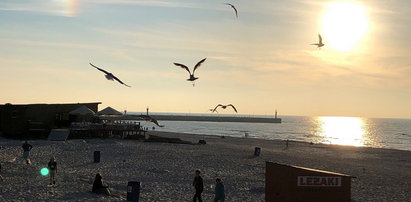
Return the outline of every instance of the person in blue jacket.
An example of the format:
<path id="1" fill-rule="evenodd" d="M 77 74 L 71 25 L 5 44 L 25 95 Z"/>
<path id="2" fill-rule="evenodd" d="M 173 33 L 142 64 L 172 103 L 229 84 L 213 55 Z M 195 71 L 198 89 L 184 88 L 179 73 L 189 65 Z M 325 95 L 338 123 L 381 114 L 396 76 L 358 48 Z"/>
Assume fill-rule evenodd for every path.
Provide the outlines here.
<path id="1" fill-rule="evenodd" d="M 216 178 L 215 195 L 214 202 L 224 202 L 225 198 L 224 185 L 222 179 L 218 178 Z"/>

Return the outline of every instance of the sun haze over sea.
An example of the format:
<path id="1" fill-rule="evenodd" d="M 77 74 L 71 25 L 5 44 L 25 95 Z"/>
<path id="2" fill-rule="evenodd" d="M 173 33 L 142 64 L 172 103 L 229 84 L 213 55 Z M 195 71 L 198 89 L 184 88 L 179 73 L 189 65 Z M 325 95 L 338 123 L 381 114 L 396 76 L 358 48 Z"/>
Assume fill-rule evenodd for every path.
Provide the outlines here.
<path id="1" fill-rule="evenodd" d="M 295 0 L 283 1 L 261 0 L 257 1 L 239 0 L 232 2 L 238 12 L 238 18 L 233 8 L 220 1 L 163 0 L 143 1 L 113 0 L 65 0 L 43 1 L 0 1 L 0 69 L 1 103 L 23 104 L 28 103 L 62 103 L 102 101 L 101 107 L 111 106 L 119 110 L 144 111 L 147 106 L 154 112 L 211 113 L 209 109 L 219 104 L 234 104 L 239 114 L 274 114 L 276 108 L 280 114 L 304 116 L 337 116 L 411 118 L 411 64 L 409 58 L 411 38 L 409 11 L 411 7 L 411 1 L 356 0 Z M 129 87 L 105 79 L 104 74 L 88 64 L 90 63 L 112 73 Z M 195 70 L 195 84 L 187 80 L 189 73 L 174 63 L 187 65 L 189 71 L 194 71 L 196 63 L 204 58 L 208 58 Z M 311 44 L 318 42 L 321 34 L 323 46 L 319 48 Z M 236 114 L 226 110 L 221 113 Z"/>

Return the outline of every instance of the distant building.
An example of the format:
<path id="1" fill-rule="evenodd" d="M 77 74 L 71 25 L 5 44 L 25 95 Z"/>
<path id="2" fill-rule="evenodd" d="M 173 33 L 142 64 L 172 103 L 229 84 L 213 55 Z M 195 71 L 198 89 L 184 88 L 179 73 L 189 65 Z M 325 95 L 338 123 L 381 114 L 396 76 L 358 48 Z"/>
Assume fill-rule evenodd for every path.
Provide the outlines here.
<path id="1" fill-rule="evenodd" d="M 43 138 L 47 137 L 51 129 L 54 128 L 68 127 L 71 122 L 78 120 L 81 115 L 69 114 L 80 107 L 85 106 L 94 112 L 98 112 L 98 106 L 102 102 L 94 102 L 92 103 L 80 103 L 58 104 L 12 104 L 8 103 L 4 105 L 0 105 L 0 130 L 3 136 L 13 138 Z M 82 116 L 83 121 L 86 118 L 88 122 L 94 117 L 92 116 Z"/>

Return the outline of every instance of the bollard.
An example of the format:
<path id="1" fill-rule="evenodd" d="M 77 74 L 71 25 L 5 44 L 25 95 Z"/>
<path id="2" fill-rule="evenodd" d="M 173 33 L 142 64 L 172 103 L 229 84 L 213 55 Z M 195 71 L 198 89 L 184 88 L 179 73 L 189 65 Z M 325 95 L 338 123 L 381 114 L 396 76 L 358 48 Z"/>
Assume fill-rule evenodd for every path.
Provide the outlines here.
<path id="1" fill-rule="evenodd" d="M 140 187 L 140 182 L 136 181 L 130 181 L 128 182 L 127 191 L 127 201 L 133 201 L 137 202 L 139 201 Z"/>
<path id="2" fill-rule="evenodd" d="M 100 151 L 94 151 L 94 163 L 99 163 L 100 161 Z"/>
<path id="3" fill-rule="evenodd" d="M 259 147 L 255 147 L 254 157 L 255 156 L 259 156 L 261 152 L 261 148 Z"/>

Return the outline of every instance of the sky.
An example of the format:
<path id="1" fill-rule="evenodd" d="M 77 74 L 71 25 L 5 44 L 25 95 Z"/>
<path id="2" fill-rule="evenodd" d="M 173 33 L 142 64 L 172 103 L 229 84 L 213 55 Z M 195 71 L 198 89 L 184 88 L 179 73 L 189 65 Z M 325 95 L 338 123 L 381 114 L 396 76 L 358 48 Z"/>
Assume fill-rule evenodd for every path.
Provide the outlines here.
<path id="1" fill-rule="evenodd" d="M 411 60 L 409 56 L 411 49 L 411 1 L 397 0 L 330 1 L 294 0 L 206 0 L 1 0 L 0 5 L 0 104 L 101 102 L 100 109 L 110 106 L 120 111 L 143 112 L 148 106 L 151 112 L 210 113 L 209 109 L 219 104 L 234 104 L 240 114 L 273 115 L 276 109 L 280 115 L 315 116 L 347 116 L 393 118 L 411 118 Z M 172 63 L 183 63 L 191 69 L 203 58 L 208 58 L 195 72 L 195 86 L 190 82 L 188 72 Z M 114 74 L 132 88 L 105 79 L 104 74 L 89 65 L 90 62 Z M 322 35 L 324 46 L 320 48 L 309 44 L 318 43 L 318 34 Z M 238 19 L 231 7 L 223 3 L 233 3 L 238 11 Z M 219 113 L 236 114 L 228 108 Z"/>

